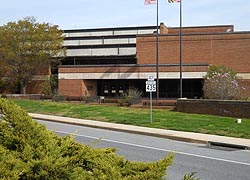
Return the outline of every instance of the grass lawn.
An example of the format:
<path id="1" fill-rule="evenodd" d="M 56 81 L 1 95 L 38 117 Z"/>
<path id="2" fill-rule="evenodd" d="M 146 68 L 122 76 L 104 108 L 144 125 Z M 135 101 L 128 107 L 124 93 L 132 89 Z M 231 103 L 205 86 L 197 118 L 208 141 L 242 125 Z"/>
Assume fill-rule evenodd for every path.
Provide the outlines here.
<path id="1" fill-rule="evenodd" d="M 182 113 L 166 110 L 161 110 L 157 109 L 153 110 L 153 124 L 150 124 L 150 113 L 148 109 L 142 109 L 127 107 L 123 107 L 104 105 L 95 105 L 68 103 L 49 102 L 43 101 L 14 100 L 14 102 L 25 109 L 29 112 L 36 113 L 57 115 L 61 116 L 78 118 L 85 119 L 102 121 L 109 122 L 114 122 L 124 124 L 128 124 L 140 126 L 151 127 L 173 130 L 195 132 L 228 136 L 235 137 L 245 138 L 250 139 L 250 119 L 243 119 L 241 124 L 236 124 L 236 118 L 223 117 L 217 116 L 206 115 L 192 114 Z"/>

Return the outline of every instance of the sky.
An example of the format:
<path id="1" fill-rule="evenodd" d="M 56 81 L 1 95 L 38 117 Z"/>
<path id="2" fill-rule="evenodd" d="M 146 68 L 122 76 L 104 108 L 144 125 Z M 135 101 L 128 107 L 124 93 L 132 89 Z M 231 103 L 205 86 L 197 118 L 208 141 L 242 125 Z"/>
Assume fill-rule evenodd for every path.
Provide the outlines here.
<path id="1" fill-rule="evenodd" d="M 31 15 L 36 18 L 38 22 L 47 22 L 55 25 L 59 25 L 60 29 L 80 29 L 103 28 L 119 27 L 140 26 L 147 26 L 156 25 L 156 5 L 144 5 L 144 0 L 61 0 L 9 0 L 5 1 L 2 1 L 0 7 L 0 26 L 4 25 L 11 21 L 17 21 Z M 198 26 L 221 25 L 234 25 L 236 31 L 250 31 L 250 1 L 248 0 L 182 0 L 182 7 L 183 26 Z M 179 27 L 179 3 L 170 4 L 167 0 L 159 0 L 159 22 L 163 22 L 168 27 Z"/>

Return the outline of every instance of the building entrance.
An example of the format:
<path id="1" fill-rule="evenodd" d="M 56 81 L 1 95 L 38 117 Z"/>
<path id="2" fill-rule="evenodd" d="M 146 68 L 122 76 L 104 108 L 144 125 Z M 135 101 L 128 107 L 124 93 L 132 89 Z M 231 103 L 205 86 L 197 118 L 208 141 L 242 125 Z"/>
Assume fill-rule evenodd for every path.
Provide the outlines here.
<path id="1" fill-rule="evenodd" d="M 129 82 L 126 80 L 98 80 L 97 85 L 98 90 L 97 95 L 100 96 L 114 97 L 118 96 L 122 94 L 128 90 L 129 88 Z"/>
<path id="2" fill-rule="evenodd" d="M 98 80 L 97 85 L 97 96 L 115 97 L 119 96 L 130 88 L 135 88 L 143 92 L 143 97 L 149 97 L 149 93 L 146 92 L 145 86 L 146 80 Z M 177 79 L 161 79 L 160 82 L 159 97 L 168 99 L 169 98 L 178 98 L 179 96 L 179 80 Z M 183 97 L 190 98 L 199 98 L 203 97 L 202 84 L 203 80 L 201 79 L 184 79 L 183 82 Z M 153 98 L 156 98 L 156 93 L 153 93 Z"/>

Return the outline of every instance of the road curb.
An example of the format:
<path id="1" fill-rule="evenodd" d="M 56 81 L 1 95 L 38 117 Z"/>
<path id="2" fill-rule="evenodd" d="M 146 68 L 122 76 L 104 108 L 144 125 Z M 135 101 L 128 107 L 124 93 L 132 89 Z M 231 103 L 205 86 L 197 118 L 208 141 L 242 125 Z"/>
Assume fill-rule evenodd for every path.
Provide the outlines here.
<path id="1" fill-rule="evenodd" d="M 202 135 L 203 134 L 195 133 L 191 133 L 178 131 L 166 130 L 161 129 L 144 127 L 140 126 L 127 125 L 114 123 L 104 122 L 100 122 L 96 121 L 79 119 L 64 117 L 39 114 L 29 113 L 30 116 L 34 119 L 36 119 L 48 121 L 68 124 L 75 125 L 83 126 L 102 129 L 131 133 L 151 136 L 164 138 L 178 141 L 194 143 L 202 144 L 206 144 L 209 147 L 213 145 L 215 146 L 228 147 L 239 149 L 250 150 L 250 143 L 248 144 L 249 143 L 240 144 L 237 140 L 238 144 L 231 143 L 230 141 L 221 142 L 216 138 L 206 138 L 198 137 Z M 214 137 L 218 137 L 215 135 L 208 135 L 206 134 L 205 136 Z M 231 137 L 227 137 L 225 138 L 229 138 Z M 165 132 L 167 131 L 168 133 Z M 187 134 L 182 134 L 185 133 Z M 224 138 L 226 137 L 221 137 Z"/>
<path id="2" fill-rule="evenodd" d="M 136 134 L 145 135 L 151 136 L 164 138 L 174 140 L 186 142 L 197 143 L 202 144 L 206 144 L 209 142 L 207 141 L 199 140 L 195 139 L 182 137 L 170 135 L 161 134 L 145 132 L 141 131 L 137 131 L 128 129 L 123 129 L 112 127 L 107 127 L 95 125 L 88 124 L 84 124 L 76 122 L 68 122 L 66 121 L 63 123 L 67 124 L 83 126 L 95 128 L 104 129 L 108 130 L 124 132 Z M 62 123 L 63 122 L 55 119 L 40 118 L 32 117 L 33 119 L 37 119 L 47 121 Z"/>
<path id="3" fill-rule="evenodd" d="M 215 146 L 223 147 L 228 148 L 238 149 L 245 150 L 250 150 L 250 146 L 246 146 L 242 145 L 233 144 L 218 142 L 208 141 L 208 147 Z"/>

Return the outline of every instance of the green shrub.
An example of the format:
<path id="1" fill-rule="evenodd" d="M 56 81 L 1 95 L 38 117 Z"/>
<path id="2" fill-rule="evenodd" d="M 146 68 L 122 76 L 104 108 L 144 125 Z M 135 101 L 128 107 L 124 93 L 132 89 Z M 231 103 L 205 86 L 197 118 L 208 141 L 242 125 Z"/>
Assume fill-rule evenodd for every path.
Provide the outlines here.
<path id="1" fill-rule="evenodd" d="M 44 82 L 40 84 L 40 88 L 42 89 L 42 93 L 47 97 L 51 97 L 59 95 L 58 94 L 58 87 L 57 89 L 58 83 L 58 76 L 56 75 L 50 75 Z"/>
<path id="2" fill-rule="evenodd" d="M 65 96 L 61 95 L 55 95 L 52 97 L 53 101 L 58 102 L 66 101 L 65 100 Z"/>
<path id="3" fill-rule="evenodd" d="M 194 172 L 190 174 L 186 174 L 183 178 L 182 180 L 202 180 L 200 178 L 196 178 L 195 176 L 196 172 Z"/>
<path id="4" fill-rule="evenodd" d="M 122 94 L 121 95 L 118 101 L 119 105 L 123 106 L 126 105 L 131 106 L 129 105 L 137 104 L 141 102 L 141 98 L 143 94 L 143 92 L 135 88 L 132 88 L 130 89 L 126 92 Z"/>
<path id="5" fill-rule="evenodd" d="M 166 168 L 173 162 L 173 153 L 171 153 L 160 161 L 148 163 L 136 162 L 131 162 L 126 160 L 122 157 L 115 154 L 114 150 L 109 148 L 102 149 L 92 148 L 88 146 L 77 143 L 71 136 L 61 137 L 52 132 L 47 130 L 44 126 L 39 124 L 30 117 L 19 107 L 5 99 L 0 99 L 0 115 L 0 126 L 1 130 L 0 135 L 0 179 L 9 179 L 13 180 L 18 179 L 54 179 L 52 180 L 62 179 L 66 180 L 71 179 L 108 180 L 141 180 L 148 179 L 157 180 L 164 176 Z"/>

